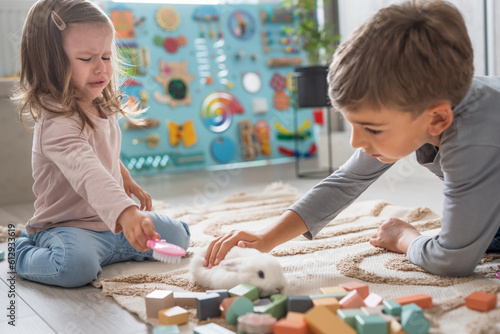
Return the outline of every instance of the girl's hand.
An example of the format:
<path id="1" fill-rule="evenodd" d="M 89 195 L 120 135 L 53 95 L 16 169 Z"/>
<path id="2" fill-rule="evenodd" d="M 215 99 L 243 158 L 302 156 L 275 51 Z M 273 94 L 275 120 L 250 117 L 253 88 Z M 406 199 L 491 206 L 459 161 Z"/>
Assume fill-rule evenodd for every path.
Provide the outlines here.
<path id="1" fill-rule="evenodd" d="M 242 231 L 231 231 L 231 232 L 212 241 L 208 247 L 206 252 L 204 266 L 210 268 L 220 263 L 225 257 L 231 248 L 235 246 L 246 248 L 254 248 L 262 252 L 266 252 L 271 251 L 272 247 L 267 246 L 265 240 L 262 236 Z"/>
<path id="2" fill-rule="evenodd" d="M 135 249 L 141 252 L 148 250 L 146 246 L 147 238 L 154 240 L 158 239 L 161 237 L 155 230 L 151 217 L 146 213 L 141 211 L 135 206 L 130 206 L 121 213 L 117 220 L 117 224 L 121 225 L 125 237 Z"/>
<path id="3" fill-rule="evenodd" d="M 412 225 L 396 218 L 390 218 L 381 225 L 378 229 L 371 237 L 370 244 L 374 246 L 384 248 L 390 251 L 406 254 L 410 244 L 417 237 L 421 235 Z"/>
<path id="4" fill-rule="evenodd" d="M 133 194 L 140 202 L 140 210 L 151 211 L 152 209 L 152 199 L 150 195 L 145 191 L 135 182 L 126 168 L 120 160 L 121 173 L 123 180 L 124 189 L 126 193 L 131 199 Z"/>

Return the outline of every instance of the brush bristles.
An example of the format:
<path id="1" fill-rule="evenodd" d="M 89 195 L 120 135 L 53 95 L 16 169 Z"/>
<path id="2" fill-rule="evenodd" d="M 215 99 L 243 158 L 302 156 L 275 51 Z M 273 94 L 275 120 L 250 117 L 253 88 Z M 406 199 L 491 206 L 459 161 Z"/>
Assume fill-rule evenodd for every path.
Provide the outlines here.
<path id="1" fill-rule="evenodd" d="M 177 257 L 171 256 L 157 252 L 158 251 L 153 251 L 153 258 L 157 260 L 165 263 L 169 263 L 173 264 L 178 263 L 181 261 L 181 257 Z"/>

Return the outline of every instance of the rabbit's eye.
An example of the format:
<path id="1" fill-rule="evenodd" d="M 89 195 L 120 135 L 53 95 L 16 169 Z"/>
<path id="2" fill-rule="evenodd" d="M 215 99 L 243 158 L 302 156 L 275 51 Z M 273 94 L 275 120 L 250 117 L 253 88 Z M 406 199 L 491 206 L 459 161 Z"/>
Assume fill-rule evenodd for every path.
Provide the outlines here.
<path id="1" fill-rule="evenodd" d="M 258 274 L 259 277 L 263 279 L 265 276 L 263 271 L 259 271 Z"/>

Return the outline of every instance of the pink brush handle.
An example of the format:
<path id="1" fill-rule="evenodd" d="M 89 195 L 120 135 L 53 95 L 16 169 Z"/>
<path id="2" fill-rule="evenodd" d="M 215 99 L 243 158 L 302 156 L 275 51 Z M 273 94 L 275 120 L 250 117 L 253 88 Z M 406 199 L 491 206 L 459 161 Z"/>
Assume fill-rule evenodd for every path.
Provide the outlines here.
<path id="1" fill-rule="evenodd" d="M 147 240 L 147 247 L 159 253 L 167 255 L 176 257 L 180 257 L 185 256 L 186 252 L 182 247 L 172 244 L 168 243 L 164 240 Z"/>

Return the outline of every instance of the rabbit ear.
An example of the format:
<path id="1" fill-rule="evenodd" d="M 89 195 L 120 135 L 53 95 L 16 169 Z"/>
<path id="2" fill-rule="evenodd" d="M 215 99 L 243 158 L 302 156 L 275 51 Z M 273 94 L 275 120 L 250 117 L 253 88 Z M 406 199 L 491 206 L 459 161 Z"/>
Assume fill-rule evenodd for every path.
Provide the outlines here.
<path id="1" fill-rule="evenodd" d="M 240 272 L 242 268 L 243 264 L 243 259 L 239 258 L 234 258 L 236 259 L 225 260 L 220 263 L 220 266 L 226 270 L 228 271 L 235 272 Z"/>

